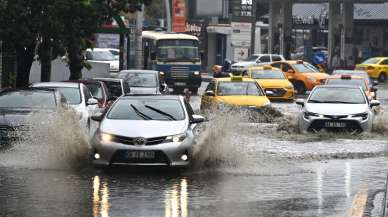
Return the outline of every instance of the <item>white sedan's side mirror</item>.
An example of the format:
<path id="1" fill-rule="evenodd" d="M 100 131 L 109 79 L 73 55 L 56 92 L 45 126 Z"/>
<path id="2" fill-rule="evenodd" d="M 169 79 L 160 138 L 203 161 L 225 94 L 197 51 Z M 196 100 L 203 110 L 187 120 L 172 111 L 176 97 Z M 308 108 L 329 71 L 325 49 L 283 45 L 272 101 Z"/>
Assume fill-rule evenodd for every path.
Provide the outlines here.
<path id="1" fill-rule="evenodd" d="M 296 98 L 295 103 L 302 106 L 302 108 L 305 104 L 305 100 L 303 99 L 297 99 Z"/>
<path id="2" fill-rule="evenodd" d="M 370 105 L 370 107 L 375 107 L 380 105 L 380 101 L 376 100 L 371 100 Z"/>
<path id="3" fill-rule="evenodd" d="M 97 105 L 98 104 L 98 100 L 94 98 L 92 98 L 88 99 L 89 100 L 85 103 L 88 105 Z"/>

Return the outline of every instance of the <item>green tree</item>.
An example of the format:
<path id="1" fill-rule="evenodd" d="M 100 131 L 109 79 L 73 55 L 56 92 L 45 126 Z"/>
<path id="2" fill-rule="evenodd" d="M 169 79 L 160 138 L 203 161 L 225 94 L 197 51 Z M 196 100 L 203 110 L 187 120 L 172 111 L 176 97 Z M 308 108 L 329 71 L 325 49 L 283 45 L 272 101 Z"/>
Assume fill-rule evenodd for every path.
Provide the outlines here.
<path id="1" fill-rule="evenodd" d="M 83 55 L 84 50 L 94 46 L 91 42 L 95 31 L 102 23 L 110 19 L 114 16 L 122 12 L 133 12 L 141 9 L 140 5 L 143 3 L 148 4 L 151 0 L 0 0 L 0 39 L 10 51 L 14 50 L 16 52 L 17 72 L 16 86 L 27 86 L 28 84 L 30 70 L 37 45 L 39 45 L 38 53 L 42 62 L 42 80 L 48 80 L 50 71 L 50 62 L 57 52 L 51 51 L 66 50 L 68 55 L 69 67 L 71 72 L 70 79 L 79 79 L 81 76 L 81 70 L 85 65 Z"/>

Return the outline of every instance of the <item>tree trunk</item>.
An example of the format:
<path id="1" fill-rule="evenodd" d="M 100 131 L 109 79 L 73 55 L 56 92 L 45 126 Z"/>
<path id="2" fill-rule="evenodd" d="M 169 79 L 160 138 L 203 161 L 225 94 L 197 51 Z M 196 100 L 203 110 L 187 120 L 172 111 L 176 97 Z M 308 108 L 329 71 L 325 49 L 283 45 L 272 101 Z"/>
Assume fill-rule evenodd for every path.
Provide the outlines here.
<path id="1" fill-rule="evenodd" d="M 69 62 L 70 76 L 69 80 L 77 80 L 81 78 L 82 76 L 83 60 L 83 56 L 80 47 L 80 41 L 79 39 L 77 40 L 73 40 L 73 43 L 70 43 L 68 47 L 68 54 Z"/>
<path id="2" fill-rule="evenodd" d="M 24 46 L 16 46 L 16 54 L 17 66 L 16 83 L 16 87 L 28 87 L 29 83 L 30 71 L 34 58 L 35 44 L 30 44 L 32 45 Z"/>
<path id="3" fill-rule="evenodd" d="M 48 40 L 50 39 L 43 38 L 42 44 L 40 46 L 39 50 L 39 54 L 41 65 L 41 81 L 44 82 L 49 82 L 51 78 L 51 48 L 50 43 Z"/>

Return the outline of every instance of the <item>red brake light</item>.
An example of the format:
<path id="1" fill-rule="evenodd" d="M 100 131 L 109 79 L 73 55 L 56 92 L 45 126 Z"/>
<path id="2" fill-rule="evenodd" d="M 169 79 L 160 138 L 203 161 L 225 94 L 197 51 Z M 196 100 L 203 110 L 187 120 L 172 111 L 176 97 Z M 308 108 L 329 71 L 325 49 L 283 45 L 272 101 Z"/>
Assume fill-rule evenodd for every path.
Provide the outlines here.
<path id="1" fill-rule="evenodd" d="M 368 65 L 367 70 L 374 70 L 374 67 L 373 66 L 369 66 Z"/>

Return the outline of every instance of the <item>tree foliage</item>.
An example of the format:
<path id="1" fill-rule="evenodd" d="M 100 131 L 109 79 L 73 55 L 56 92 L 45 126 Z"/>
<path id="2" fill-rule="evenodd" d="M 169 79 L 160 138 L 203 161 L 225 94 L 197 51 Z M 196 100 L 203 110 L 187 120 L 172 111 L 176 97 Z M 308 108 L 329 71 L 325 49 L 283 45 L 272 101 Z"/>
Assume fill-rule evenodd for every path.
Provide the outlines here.
<path id="1" fill-rule="evenodd" d="M 0 0 L 0 40 L 13 48 L 16 52 L 18 68 L 17 77 L 24 81 L 19 82 L 19 87 L 28 84 L 29 71 L 32 63 L 36 45 L 44 45 L 38 50 L 41 57 L 47 55 L 52 50 L 51 54 L 62 54 L 65 50 L 68 55 L 69 65 L 71 73 L 70 79 L 76 79 L 80 78 L 82 69 L 84 65 L 83 51 L 88 48 L 93 47 L 92 38 L 97 28 L 102 24 L 121 12 L 133 12 L 137 10 L 141 10 L 141 4 L 149 4 L 151 0 Z"/>

